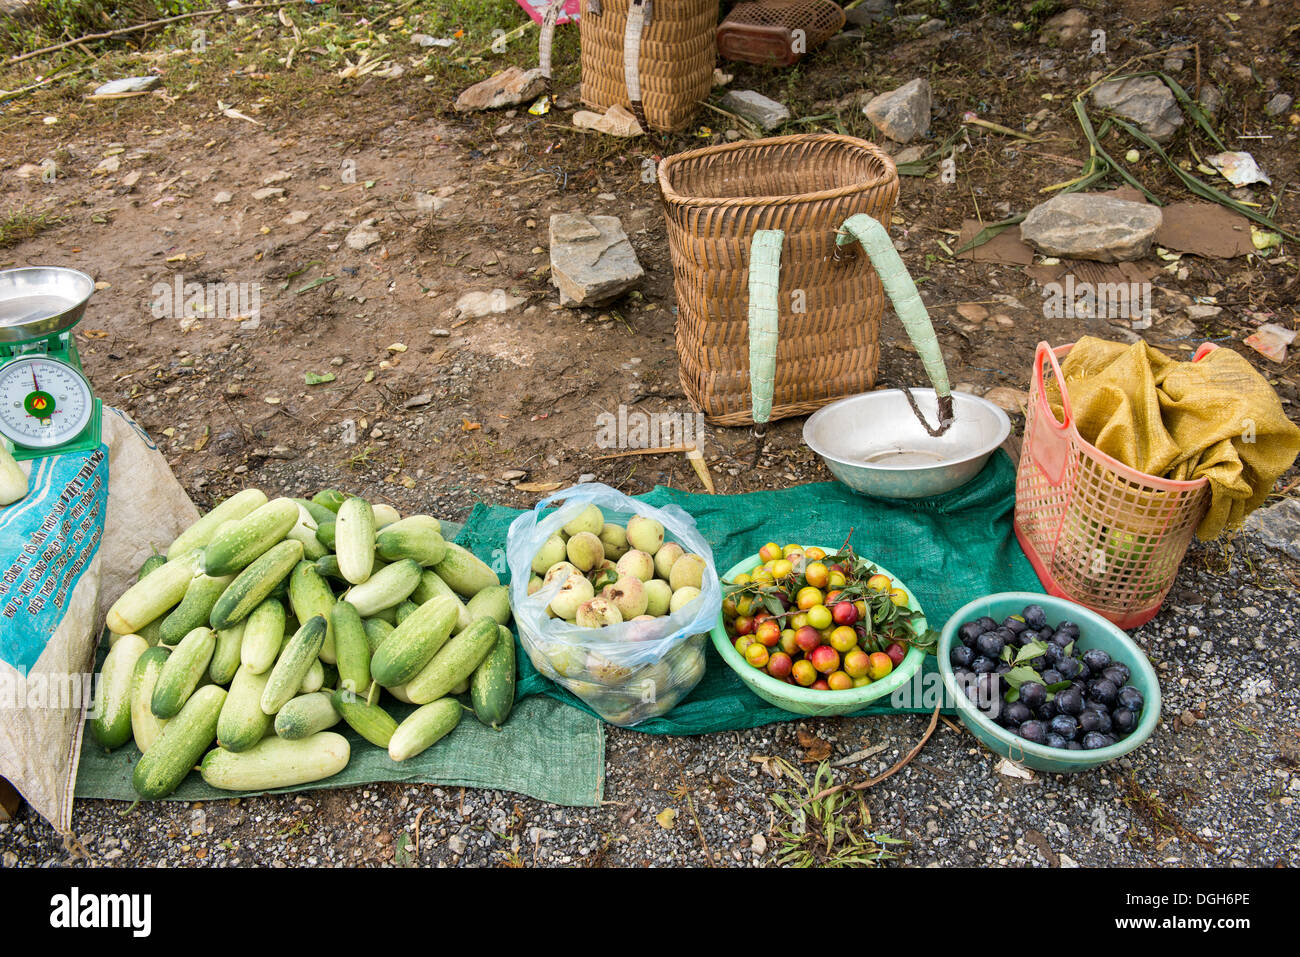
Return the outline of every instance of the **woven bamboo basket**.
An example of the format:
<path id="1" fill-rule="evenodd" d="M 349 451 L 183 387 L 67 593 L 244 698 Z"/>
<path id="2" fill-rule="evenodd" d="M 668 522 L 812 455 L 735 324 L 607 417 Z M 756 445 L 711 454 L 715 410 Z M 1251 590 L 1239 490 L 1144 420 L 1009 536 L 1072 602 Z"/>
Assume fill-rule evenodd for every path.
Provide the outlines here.
<path id="1" fill-rule="evenodd" d="M 583 104 L 602 111 L 616 103 L 631 110 L 645 126 L 669 132 L 686 127 L 712 88 L 716 53 L 717 0 L 659 0 L 653 3 L 636 0 L 583 0 L 580 17 L 581 65 L 581 93 Z M 649 22 L 642 21 L 649 10 Z"/>
<path id="2" fill-rule="evenodd" d="M 798 62 L 808 52 L 819 47 L 844 26 L 846 18 L 840 6 L 832 0 L 757 0 L 737 4 L 720 24 L 717 33 L 718 53 L 724 59 L 782 67 Z"/>
<path id="3" fill-rule="evenodd" d="M 678 311 L 676 337 L 681 380 L 688 398 L 716 425 L 752 424 L 748 274 L 752 239 L 757 231 L 781 230 L 785 238 L 779 293 L 779 338 L 770 419 L 805 415 L 836 399 L 873 388 L 879 361 L 879 330 L 886 298 L 879 276 L 859 247 L 835 248 L 840 225 L 856 214 L 865 214 L 888 226 L 898 191 L 897 171 L 888 155 L 869 142 L 838 134 L 805 134 L 718 145 L 667 157 L 659 166 L 659 181 L 665 208 Z"/>

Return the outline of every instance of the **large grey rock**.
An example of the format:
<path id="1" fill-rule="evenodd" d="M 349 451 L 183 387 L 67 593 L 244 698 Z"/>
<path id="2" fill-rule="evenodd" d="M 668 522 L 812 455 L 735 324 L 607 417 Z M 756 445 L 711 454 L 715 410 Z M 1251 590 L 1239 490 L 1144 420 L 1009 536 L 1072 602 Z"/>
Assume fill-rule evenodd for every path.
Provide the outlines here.
<path id="1" fill-rule="evenodd" d="M 1244 522 L 1244 530 L 1269 547 L 1283 552 L 1300 561 L 1300 499 L 1287 498 L 1275 505 L 1265 508 L 1260 508 L 1250 514 Z"/>
<path id="2" fill-rule="evenodd" d="M 1067 46 L 1080 37 L 1087 34 L 1089 22 L 1087 12 L 1078 8 L 1072 8 L 1052 17 L 1044 23 L 1040 35 L 1040 41 L 1045 43 L 1054 41 Z"/>
<path id="3" fill-rule="evenodd" d="M 1146 255 L 1163 218 L 1158 206 L 1114 198 L 1106 194 L 1073 193 L 1057 196 L 1031 210 L 1020 226 L 1022 238 L 1046 255 L 1107 262 L 1134 260 Z"/>
<path id="4" fill-rule="evenodd" d="M 551 281 L 559 289 L 561 305 L 571 307 L 598 305 L 610 301 L 634 286 L 642 279 L 644 272 L 618 218 L 613 216 L 588 216 L 576 213 L 557 213 L 550 218 Z"/>
<path id="5" fill-rule="evenodd" d="M 895 3 L 891 0 L 864 0 L 855 7 L 844 11 L 847 23 L 857 26 L 863 26 L 870 23 L 883 21 L 893 17 L 896 13 Z"/>
<path id="6" fill-rule="evenodd" d="M 721 104 L 723 108 L 753 122 L 766 132 L 777 128 L 790 119 L 790 112 L 784 105 L 752 90 L 734 90 L 728 92 L 722 99 Z"/>
<path id="7" fill-rule="evenodd" d="M 909 142 L 918 135 L 923 135 L 930 129 L 931 91 L 928 81 L 923 78 L 917 78 L 890 92 L 879 94 L 862 109 L 868 118 L 889 138 L 901 143 Z"/>
<path id="8" fill-rule="evenodd" d="M 363 251 L 380 242 L 381 236 L 376 226 L 376 219 L 368 218 L 350 230 L 345 237 L 344 242 L 348 248 L 357 251 Z"/>
<path id="9" fill-rule="evenodd" d="M 543 92 L 547 82 L 540 69 L 524 70 L 513 66 L 463 91 L 454 104 L 456 110 L 461 112 L 480 111 L 515 105 L 534 98 Z"/>
<path id="10" fill-rule="evenodd" d="M 1181 111 L 1171 90 L 1157 77 L 1145 76 L 1101 83 L 1093 92 L 1093 102 L 1098 108 L 1107 109 L 1134 123 L 1157 142 L 1163 144 L 1169 142 L 1184 121 Z"/>

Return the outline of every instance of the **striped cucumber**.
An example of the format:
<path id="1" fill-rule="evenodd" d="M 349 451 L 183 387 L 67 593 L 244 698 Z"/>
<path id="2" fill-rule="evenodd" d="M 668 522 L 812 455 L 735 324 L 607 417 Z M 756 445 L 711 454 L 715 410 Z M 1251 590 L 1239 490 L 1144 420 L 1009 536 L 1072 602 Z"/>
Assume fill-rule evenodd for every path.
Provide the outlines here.
<path id="1" fill-rule="evenodd" d="M 509 629 L 501 624 L 496 645 L 474 672 L 470 681 L 470 693 L 474 712 L 479 721 L 495 729 L 499 729 L 509 716 L 514 702 L 516 674 L 516 654 L 514 637 Z"/>
<path id="2" fill-rule="evenodd" d="M 208 669 L 216 644 L 216 635 L 210 628 L 200 627 L 193 630 L 183 638 L 164 664 L 155 686 L 151 699 L 151 708 L 156 717 L 169 719 L 175 717 L 198 688 Z"/>
<path id="3" fill-rule="evenodd" d="M 246 622 L 241 622 L 229 628 L 216 630 L 216 643 L 209 666 L 208 674 L 213 683 L 224 686 L 229 685 L 233 679 L 242 662 L 242 644 L 246 628 Z"/>
<path id="4" fill-rule="evenodd" d="M 418 604 L 408 599 L 400 603 L 395 607 L 394 612 L 396 620 L 396 624 L 400 625 L 408 616 L 419 608 Z"/>
<path id="5" fill-rule="evenodd" d="M 170 561 L 208 545 L 222 525 L 229 521 L 239 521 L 268 502 L 267 496 L 258 489 L 250 488 L 237 493 L 223 501 L 175 538 L 167 550 L 166 556 Z"/>
<path id="6" fill-rule="evenodd" d="M 260 742 L 272 725 L 272 717 L 261 709 L 261 700 L 271 673 L 255 674 L 242 665 L 231 680 L 227 697 L 221 711 L 217 727 L 217 739 L 220 746 L 231 752 L 245 751 Z"/>
<path id="7" fill-rule="evenodd" d="M 334 732 L 322 731 L 300 740 L 288 740 L 276 737 L 267 738 L 244 751 L 235 753 L 223 748 L 212 749 L 203 759 L 200 769 L 203 779 L 209 786 L 224 790 L 239 791 L 254 791 L 295 786 L 325 779 L 336 774 L 346 766 L 350 757 L 350 746 L 346 738 Z"/>
<path id="8" fill-rule="evenodd" d="M 254 562 L 257 558 L 282 541 L 297 523 L 300 515 L 299 506 L 289 498 L 276 498 L 239 520 L 233 527 L 221 530 L 203 550 L 202 568 L 206 575 L 217 576 L 238 573 Z"/>
<path id="9" fill-rule="evenodd" d="M 340 690 L 334 692 L 331 697 L 332 704 L 348 725 L 365 739 L 378 747 L 387 748 L 398 724 L 382 707 L 366 703 L 363 699 L 348 691 Z"/>
<path id="10" fill-rule="evenodd" d="M 348 499 L 340 506 L 335 531 L 335 543 L 334 550 L 345 578 L 354 585 L 364 582 L 372 575 L 375 552 L 375 518 L 373 509 L 367 500 L 356 496 Z"/>
<path id="11" fill-rule="evenodd" d="M 210 625 L 215 628 L 225 628 L 244 620 L 254 609 L 275 592 L 278 586 L 287 579 L 303 556 L 301 543 L 294 540 L 286 540 L 274 546 L 246 567 L 227 588 L 214 607 L 210 617 Z"/>
<path id="12" fill-rule="evenodd" d="M 151 704 L 153 691 L 164 664 L 172 652 L 165 647 L 150 647 L 137 661 L 132 678 L 131 703 L 131 730 L 136 746 L 143 755 L 160 734 L 169 719 L 162 719 L 153 714 Z"/>
<path id="13" fill-rule="evenodd" d="M 318 540 L 317 533 L 318 523 L 302 505 L 295 500 L 299 510 L 299 520 L 285 536 L 303 542 L 305 558 L 310 561 L 315 561 L 328 553 L 328 549 Z"/>
<path id="14" fill-rule="evenodd" d="M 132 736 L 131 704 L 133 675 L 139 659 L 150 649 L 147 642 L 138 635 L 124 635 L 110 649 L 105 658 L 100 674 L 91 729 L 95 738 L 105 749 L 110 751 L 125 744 Z"/>
<path id="15" fill-rule="evenodd" d="M 313 662 L 316 662 L 325 635 L 326 623 L 323 617 L 317 615 L 302 625 L 286 643 L 270 674 L 270 678 L 261 700 L 262 711 L 272 716 L 286 703 L 297 694 Z"/>
<path id="16" fill-rule="evenodd" d="M 366 694 L 371 684 L 370 660 L 371 654 L 363 622 L 356 608 L 347 600 L 336 602 L 331 612 L 331 622 L 335 637 L 337 664 L 341 688 L 360 694 Z"/>
<path id="17" fill-rule="evenodd" d="M 337 517 L 333 520 L 320 522 L 315 532 L 318 542 L 332 553 L 336 544 Z"/>
<path id="18" fill-rule="evenodd" d="M 320 691 L 297 696 L 281 707 L 274 720 L 275 734 L 288 740 L 298 740 L 332 727 L 342 718 L 331 702 L 331 693 Z"/>
<path id="19" fill-rule="evenodd" d="M 408 598 L 421 581 L 422 569 L 419 563 L 410 559 L 402 559 L 373 572 L 367 580 L 350 588 L 344 597 L 358 612 L 362 617 L 369 617 L 384 609 L 395 607 Z"/>
<path id="20" fill-rule="evenodd" d="M 274 598 L 267 598 L 256 607 L 243 622 L 244 633 L 240 651 L 241 664 L 247 667 L 255 674 L 261 674 L 270 670 L 279 654 L 285 636 L 286 614 L 284 606 Z"/>
<path id="21" fill-rule="evenodd" d="M 505 625 L 510 621 L 511 611 L 508 586 L 498 585 L 485 588 L 472 597 L 467 603 L 467 610 L 472 620 L 477 620 L 485 616 L 494 618 L 498 624 Z"/>
<path id="22" fill-rule="evenodd" d="M 129 587 L 110 608 L 106 617 L 106 623 L 110 631 L 120 634 L 138 634 L 141 628 L 162 616 L 182 600 L 196 571 L 199 559 L 198 553 L 191 552 L 158 568 Z"/>
<path id="23" fill-rule="evenodd" d="M 447 542 L 445 555 L 442 561 L 433 567 L 433 571 L 458 594 L 467 599 L 472 597 L 485 588 L 501 584 L 498 575 L 489 566 L 468 550 L 452 542 Z"/>
<path id="24" fill-rule="evenodd" d="M 368 618 L 363 621 L 366 637 L 372 657 L 384 640 L 394 631 L 395 627 L 382 619 L 376 618 Z"/>
<path id="25" fill-rule="evenodd" d="M 423 752 L 453 730 L 459 722 L 464 709 L 458 701 L 447 697 L 419 707 L 403 720 L 392 735 L 388 745 L 389 757 L 396 762 L 405 761 Z"/>
<path id="26" fill-rule="evenodd" d="M 225 690 L 216 685 L 206 685 L 195 692 L 176 716 L 166 724 L 161 733 L 136 764 L 132 777 L 133 788 L 145 799 L 162 798 L 173 792 L 215 740 L 218 720 L 227 695 Z"/>
<path id="27" fill-rule="evenodd" d="M 458 618 L 455 630 L 462 630 L 472 622 L 465 604 L 457 593 L 433 571 L 425 570 L 422 575 L 420 584 L 412 594 L 411 599 L 418 604 L 423 604 L 433 597 L 446 596 L 453 598 L 457 604 L 458 612 Z"/>
<path id="28" fill-rule="evenodd" d="M 311 562 L 301 561 L 295 567 L 290 578 L 289 590 L 290 604 L 295 615 L 302 622 L 316 616 L 322 616 L 327 623 L 326 634 L 320 653 L 321 661 L 335 664 L 336 656 L 333 628 L 330 622 L 330 614 L 336 601 L 332 591 Z"/>
<path id="29" fill-rule="evenodd" d="M 404 684 L 414 678 L 449 638 L 456 620 L 457 610 L 454 603 L 443 597 L 431 599 L 404 620 L 385 640 L 373 656 L 371 662 L 371 676 L 384 687 Z"/>
<path id="30" fill-rule="evenodd" d="M 447 694 L 461 682 L 470 678 L 476 668 L 481 664 L 496 645 L 500 627 L 493 617 L 483 617 L 446 643 L 414 678 L 406 683 L 406 693 L 415 704 L 426 704 Z M 390 642 L 386 642 L 380 650 L 381 654 Z"/>
<path id="31" fill-rule="evenodd" d="M 422 566 L 435 566 L 444 559 L 447 551 L 445 542 L 442 536 L 440 523 L 430 517 L 417 515 L 403 519 L 377 532 L 376 537 L 376 552 L 386 560 L 414 559 Z"/>
<path id="32" fill-rule="evenodd" d="M 162 621 L 159 635 L 161 644 L 173 646 L 192 630 L 208 624 L 212 609 L 226 589 L 234 580 L 234 575 L 213 577 L 199 572 L 191 581 L 180 604 Z"/>

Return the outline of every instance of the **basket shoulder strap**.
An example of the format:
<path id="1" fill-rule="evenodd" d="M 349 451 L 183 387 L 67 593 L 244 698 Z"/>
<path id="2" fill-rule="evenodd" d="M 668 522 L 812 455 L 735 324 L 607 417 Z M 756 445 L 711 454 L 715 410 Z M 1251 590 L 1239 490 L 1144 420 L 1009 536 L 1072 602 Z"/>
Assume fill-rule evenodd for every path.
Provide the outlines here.
<path id="1" fill-rule="evenodd" d="M 779 338 L 779 292 L 781 253 L 785 233 L 780 230 L 757 230 L 751 242 L 748 281 L 748 315 L 751 403 L 753 420 L 757 429 L 765 425 L 770 419 L 774 388 L 777 349 Z"/>
<path id="2" fill-rule="evenodd" d="M 624 47 L 623 54 L 625 83 L 631 110 L 644 129 L 649 129 L 643 109 L 640 86 L 640 55 L 643 30 L 649 25 L 651 17 L 651 0 L 632 0 L 628 9 L 628 16 L 624 36 Z"/>

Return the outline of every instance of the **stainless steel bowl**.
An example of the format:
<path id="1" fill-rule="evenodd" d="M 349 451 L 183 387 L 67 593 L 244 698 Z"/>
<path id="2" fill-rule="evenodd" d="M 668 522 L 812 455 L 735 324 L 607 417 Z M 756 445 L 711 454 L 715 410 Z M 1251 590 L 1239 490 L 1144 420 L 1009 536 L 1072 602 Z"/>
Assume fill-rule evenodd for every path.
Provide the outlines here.
<path id="1" fill-rule="evenodd" d="M 804 442 L 820 456 L 835 477 L 855 491 L 880 498 L 905 499 L 933 496 L 955 489 L 979 474 L 989 457 L 1009 435 L 1011 425 L 1007 414 L 988 401 L 967 393 L 953 392 L 954 423 L 942 436 L 931 437 L 913 412 L 902 389 L 866 393 L 842 399 L 817 411 L 806 421 L 803 431 Z M 939 422 L 934 389 L 911 389 L 919 407 L 933 426 Z"/>
<path id="2" fill-rule="evenodd" d="M 0 344 L 17 344 L 49 337 L 73 327 L 81 318 L 94 288 L 94 281 L 82 272 L 64 267 L 22 267 L 0 271 Z"/>

